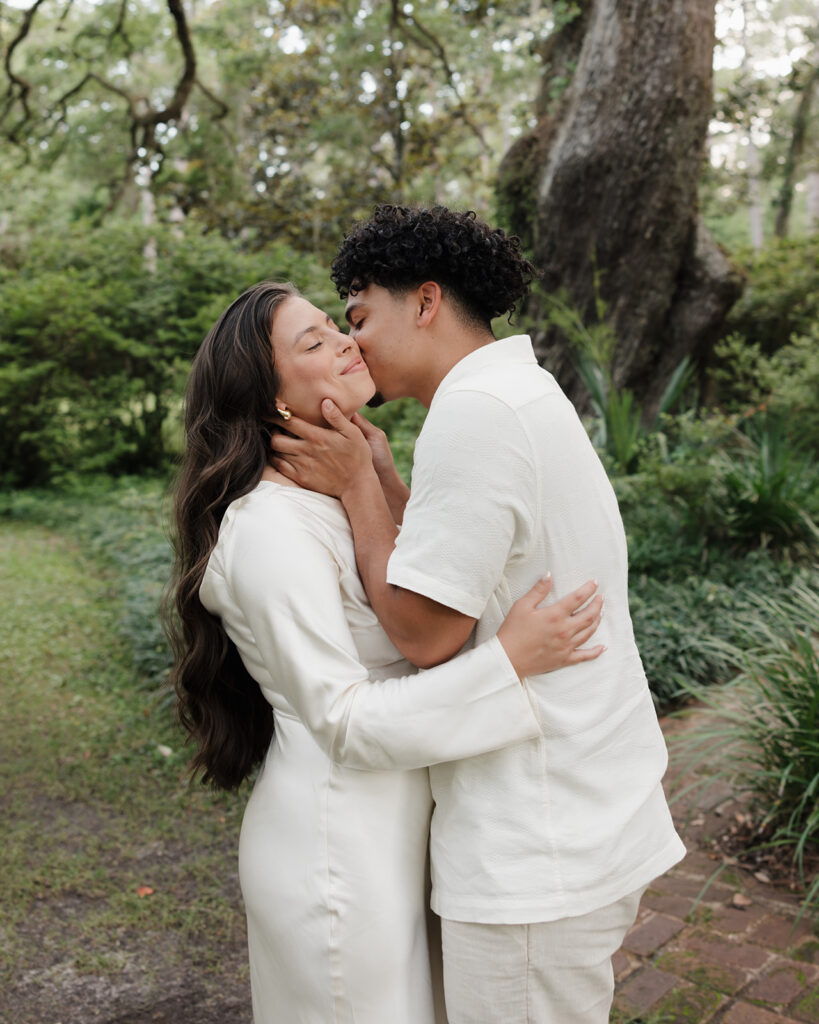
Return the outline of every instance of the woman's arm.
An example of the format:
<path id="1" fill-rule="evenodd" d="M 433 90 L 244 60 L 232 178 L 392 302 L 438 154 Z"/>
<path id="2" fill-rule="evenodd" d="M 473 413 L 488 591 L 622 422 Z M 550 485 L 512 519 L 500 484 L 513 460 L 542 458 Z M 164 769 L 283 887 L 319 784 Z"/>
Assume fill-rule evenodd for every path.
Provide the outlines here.
<path id="1" fill-rule="evenodd" d="M 274 504 L 261 501 L 255 508 L 245 508 L 233 523 L 225 548 L 223 570 L 230 595 L 247 626 L 232 635 L 252 675 L 282 694 L 329 758 L 358 769 L 406 769 L 471 756 L 540 735 L 540 730 L 525 689 L 500 640 L 494 639 L 434 670 L 373 683 L 358 657 L 342 601 L 339 583 L 340 568 L 328 543 L 289 507 L 284 517 L 270 514 Z M 526 620 L 527 639 L 522 642 L 520 630 L 511 639 L 510 650 L 523 663 L 539 645 L 540 612 L 519 610 L 519 625 Z"/>

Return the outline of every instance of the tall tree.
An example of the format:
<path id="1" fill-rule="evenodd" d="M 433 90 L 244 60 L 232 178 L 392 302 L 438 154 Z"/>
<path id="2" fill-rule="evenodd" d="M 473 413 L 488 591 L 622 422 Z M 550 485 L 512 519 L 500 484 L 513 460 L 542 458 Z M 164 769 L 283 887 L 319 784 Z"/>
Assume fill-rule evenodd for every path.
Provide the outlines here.
<path id="1" fill-rule="evenodd" d="M 792 129 L 783 169 L 783 180 L 776 203 L 775 235 L 780 238 L 787 237 L 797 171 L 805 149 L 812 103 L 819 79 L 819 32 L 817 32 L 817 40 L 810 61 L 806 61 L 802 66 L 794 69 L 794 79 L 801 80 L 798 87 L 799 98 L 793 120 Z"/>
<path id="2" fill-rule="evenodd" d="M 563 292 L 589 321 L 602 309 L 619 338 L 612 367 L 614 384 L 627 385 L 644 398 L 647 412 L 653 411 L 673 371 L 684 356 L 704 352 L 741 289 L 740 278 L 710 236 L 697 212 L 697 192 L 712 101 L 712 55 L 714 43 L 714 0 L 579 0 L 543 48 L 545 69 L 536 106 L 537 126 L 507 152 L 499 172 L 499 202 L 511 226 L 533 250 L 546 293 Z M 536 290 L 524 310 L 540 360 L 553 369 L 573 397 L 583 396 L 566 338 L 548 324 L 548 300 Z"/>
<path id="3" fill-rule="evenodd" d="M 167 140 L 174 135 L 190 111 L 192 94 L 197 90 L 215 118 L 223 117 L 228 110 L 206 85 L 199 72 L 190 23 L 183 0 L 170 0 L 149 4 L 137 14 L 127 0 L 103 0 L 96 4 L 65 2 L 53 9 L 40 0 L 34 0 L 26 10 L 3 15 L 11 28 L 11 37 L 3 57 L 4 91 L 0 96 L 0 134 L 19 149 L 27 160 L 36 153 L 50 162 L 72 149 L 109 167 L 112 207 L 138 177 L 145 183 L 161 166 Z"/>

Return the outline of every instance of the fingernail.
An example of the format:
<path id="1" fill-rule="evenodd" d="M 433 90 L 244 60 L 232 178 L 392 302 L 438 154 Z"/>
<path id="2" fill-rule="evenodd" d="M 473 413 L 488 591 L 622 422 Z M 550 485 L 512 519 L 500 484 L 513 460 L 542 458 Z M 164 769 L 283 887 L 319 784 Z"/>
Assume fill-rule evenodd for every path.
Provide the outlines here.
<path id="1" fill-rule="evenodd" d="M 328 399 L 322 402 L 322 411 L 328 411 L 332 410 L 333 406 L 333 402 Z"/>

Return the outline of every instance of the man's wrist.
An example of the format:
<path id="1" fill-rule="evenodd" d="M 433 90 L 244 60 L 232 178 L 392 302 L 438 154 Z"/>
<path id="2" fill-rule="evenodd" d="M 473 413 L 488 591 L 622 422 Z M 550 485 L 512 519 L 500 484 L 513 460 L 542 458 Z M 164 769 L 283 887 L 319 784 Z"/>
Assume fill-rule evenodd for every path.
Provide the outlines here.
<path id="1" fill-rule="evenodd" d="M 395 469 L 389 476 L 381 477 L 381 485 L 389 503 L 402 506 L 405 505 L 409 497 L 410 491 L 408 487 Z"/>
<path id="2" fill-rule="evenodd" d="M 348 478 L 338 496 L 345 508 L 354 505 L 366 495 L 373 493 L 374 488 L 377 488 L 378 492 L 383 493 L 381 483 L 371 463 L 369 467 L 363 467 Z"/>

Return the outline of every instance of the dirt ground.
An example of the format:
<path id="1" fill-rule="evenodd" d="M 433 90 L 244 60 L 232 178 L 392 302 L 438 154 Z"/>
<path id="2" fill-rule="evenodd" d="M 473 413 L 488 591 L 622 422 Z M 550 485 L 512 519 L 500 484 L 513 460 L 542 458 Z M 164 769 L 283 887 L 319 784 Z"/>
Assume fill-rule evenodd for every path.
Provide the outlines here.
<path id="1" fill-rule="evenodd" d="M 251 1015 L 244 914 L 239 890 L 236 853 L 244 794 L 217 797 L 187 783 L 186 755 L 168 709 L 158 708 L 154 693 L 141 688 L 117 631 L 118 611 L 111 581 L 89 564 L 82 551 L 62 537 L 34 527 L 4 525 L 0 533 L 0 814 L 3 827 L 0 860 L 0 1023 L 18 1024 L 250 1024 Z"/>
<path id="2" fill-rule="evenodd" d="M 213 937 L 204 934 L 199 945 L 173 931 L 129 929 L 119 934 L 115 948 L 101 948 L 87 937 L 104 902 L 98 895 L 43 891 L 33 902 L 25 919 L 16 925 L 13 938 L 21 953 L 18 971 L 0 994 L 0 1020 L 7 1024 L 250 1024 L 251 1018 L 245 930 L 236 875 L 226 878 L 225 895 L 236 908 L 235 926 L 227 936 L 220 935 L 218 949 L 213 949 Z M 115 827 L 118 823 L 102 821 L 99 809 L 76 802 L 63 806 L 30 792 L 31 805 L 36 808 L 42 829 L 60 829 L 65 843 L 79 842 L 88 829 Z M 166 873 L 164 866 L 171 859 L 176 877 L 186 853 L 183 843 L 167 844 L 154 842 L 138 854 L 144 876 L 161 880 Z M 133 863 L 131 853 L 124 854 L 122 864 L 108 863 L 109 872 L 130 872 Z M 235 863 L 235 849 L 224 849 L 225 863 Z"/>

